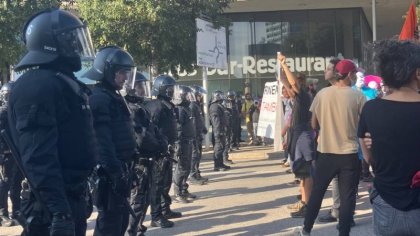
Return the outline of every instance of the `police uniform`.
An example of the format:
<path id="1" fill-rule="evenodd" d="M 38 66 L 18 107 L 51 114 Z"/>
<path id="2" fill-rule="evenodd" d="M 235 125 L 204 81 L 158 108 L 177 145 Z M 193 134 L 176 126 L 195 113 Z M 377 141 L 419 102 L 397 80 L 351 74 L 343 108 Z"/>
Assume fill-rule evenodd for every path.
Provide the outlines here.
<path id="1" fill-rule="evenodd" d="M 222 170 L 226 167 L 223 162 L 223 152 L 225 147 L 226 141 L 226 123 L 224 108 L 219 101 L 215 101 L 210 104 L 209 113 L 210 118 L 212 126 L 213 133 L 215 141 L 214 144 L 214 170 Z"/>
<path id="2" fill-rule="evenodd" d="M 169 160 L 160 155 L 156 157 L 158 164 L 158 168 L 154 168 L 154 176 L 159 178 L 155 180 L 156 188 L 162 189 L 155 192 L 162 192 L 161 196 L 157 195 L 152 197 L 151 202 L 151 210 L 152 222 L 158 222 L 162 216 L 171 212 L 170 206 L 172 202 L 169 192 L 172 184 L 173 172 L 172 174 L 173 163 Z M 157 126 L 161 134 L 167 137 L 168 143 L 169 145 L 174 146 L 177 139 L 177 124 L 175 110 L 175 106 L 170 102 L 168 98 L 158 95 L 156 99 L 151 101 L 146 104 L 147 109 L 150 111 L 153 123 Z"/>
<path id="3" fill-rule="evenodd" d="M 134 186 L 131 192 L 131 205 L 136 214 L 136 218 L 130 215 L 128 231 L 130 236 L 133 235 L 137 236 L 138 230 L 142 236 L 147 229 L 143 224 L 150 201 L 151 197 L 157 195 L 161 196 L 162 192 L 156 192 L 159 190 L 153 182 L 158 178 L 152 175 L 154 167 L 156 169 L 155 158 L 161 154 L 167 152 L 168 144 L 166 137 L 160 134 L 158 129 L 151 121 L 150 113 L 146 108 L 143 103 L 133 97 L 127 96 L 126 97 L 128 104 L 134 115 L 134 125 L 137 138 L 138 153 L 137 156 L 134 171 L 135 175 Z"/>
<path id="4" fill-rule="evenodd" d="M 198 179 L 199 181 L 201 176 L 199 168 L 200 163 L 202 154 L 202 148 L 203 134 L 207 133 L 207 130 L 205 126 L 203 110 L 198 102 L 191 102 L 190 105 L 191 112 L 194 118 L 196 137 L 193 141 L 192 158 L 191 170 L 190 174 L 190 178 Z"/>
<path id="5" fill-rule="evenodd" d="M 22 199 L 22 213 L 26 219 L 36 218 L 31 221 L 25 231 L 29 230 L 29 235 L 50 235 L 49 224 L 53 225 L 62 220 L 65 224 L 68 219 L 63 217 L 70 214 L 74 223 L 76 235 L 85 235 L 86 227 L 86 220 L 88 216 L 86 195 L 87 185 L 87 178 L 95 164 L 94 137 L 91 115 L 87 98 L 89 91 L 87 87 L 76 80 L 73 74 L 58 71 L 48 66 L 42 66 L 41 68 L 30 70 L 23 74 L 15 84 L 9 101 L 9 118 L 13 139 L 18 145 L 22 163 L 28 179 L 39 193 L 42 203 L 36 201 L 33 194 L 27 199 Z M 45 221 L 47 215 L 53 215 L 52 222 Z M 41 204 L 47 209 L 49 213 L 45 212 Z M 68 224 L 72 223 L 69 219 Z"/>
<path id="6" fill-rule="evenodd" d="M 189 107 L 190 102 L 184 100 L 180 105 L 176 106 L 177 118 L 177 134 L 178 140 L 175 147 L 175 154 L 178 162 L 175 168 L 174 185 L 174 190 L 176 198 L 184 202 L 188 202 L 188 187 L 187 180 L 191 170 L 191 161 L 192 155 L 193 141 L 196 136 L 196 129 L 193 116 L 191 111 Z"/>
<path id="7" fill-rule="evenodd" d="M 14 221 L 19 218 L 20 212 L 20 201 L 21 183 L 23 179 L 23 176 L 17 167 L 16 163 L 12 156 L 9 148 L 3 139 L 4 138 L 0 138 L 0 226 L 13 226 L 18 222 Z M 7 102 L 3 100 L 3 104 L 0 106 L 0 130 L 9 130 L 7 110 Z M 9 190 L 10 192 L 10 198 L 12 205 L 12 213 L 13 214 L 9 215 L 8 208 L 8 200 Z"/>

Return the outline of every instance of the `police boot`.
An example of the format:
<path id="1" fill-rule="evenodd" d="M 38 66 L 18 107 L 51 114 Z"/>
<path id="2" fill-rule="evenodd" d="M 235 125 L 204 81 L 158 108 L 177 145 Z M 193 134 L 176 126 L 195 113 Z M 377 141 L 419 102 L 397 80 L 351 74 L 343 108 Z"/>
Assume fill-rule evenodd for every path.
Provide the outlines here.
<path id="1" fill-rule="evenodd" d="M 170 221 L 163 216 L 162 216 L 157 220 L 153 221 L 152 219 L 151 223 L 151 227 L 157 227 L 166 228 L 170 228 L 174 226 L 174 223 L 171 221 Z"/>
<path id="2" fill-rule="evenodd" d="M 167 210 L 163 212 L 163 216 L 167 219 L 181 218 L 182 217 L 182 213 L 180 212 L 173 211 L 169 209 L 170 210 Z"/>
<path id="3" fill-rule="evenodd" d="M 195 176 L 191 176 L 189 179 L 189 183 L 193 185 L 201 185 L 205 184 L 205 181 L 200 179 Z"/>
<path id="4" fill-rule="evenodd" d="M 198 179 L 204 181 L 206 184 L 209 180 L 209 179 L 200 175 L 202 174 L 199 172 L 198 171 L 197 178 Z"/>

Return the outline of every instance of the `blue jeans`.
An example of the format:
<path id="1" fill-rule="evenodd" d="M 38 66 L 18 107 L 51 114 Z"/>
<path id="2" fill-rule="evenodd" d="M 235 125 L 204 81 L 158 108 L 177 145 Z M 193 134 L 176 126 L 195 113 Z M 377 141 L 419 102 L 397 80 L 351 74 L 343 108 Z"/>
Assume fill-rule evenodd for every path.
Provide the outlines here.
<path id="1" fill-rule="evenodd" d="M 382 199 L 380 195 L 378 195 L 372 200 L 373 214 L 373 218 L 374 234 L 378 236 L 403 236 L 420 235 L 420 209 L 416 209 L 409 211 L 401 211 L 392 207 Z"/>

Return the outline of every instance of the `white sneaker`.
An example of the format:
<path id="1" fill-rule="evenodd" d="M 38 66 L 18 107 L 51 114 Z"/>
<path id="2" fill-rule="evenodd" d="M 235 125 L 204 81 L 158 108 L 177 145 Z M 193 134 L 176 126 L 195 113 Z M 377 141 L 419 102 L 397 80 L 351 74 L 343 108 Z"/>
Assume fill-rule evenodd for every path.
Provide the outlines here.
<path id="1" fill-rule="evenodd" d="M 299 227 L 294 228 L 293 235 L 298 236 L 310 236 L 310 233 L 308 233 L 305 231 L 304 231 L 302 226 L 297 226 Z"/>

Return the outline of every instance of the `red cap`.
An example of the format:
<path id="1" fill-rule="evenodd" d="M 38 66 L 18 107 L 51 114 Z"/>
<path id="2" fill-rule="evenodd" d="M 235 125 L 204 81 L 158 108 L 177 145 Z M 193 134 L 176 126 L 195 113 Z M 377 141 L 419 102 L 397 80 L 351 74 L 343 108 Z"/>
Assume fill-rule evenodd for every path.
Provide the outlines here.
<path id="1" fill-rule="evenodd" d="M 337 72 L 342 75 L 348 74 L 350 72 L 356 72 L 357 70 L 356 66 L 353 61 L 347 59 L 343 59 L 338 62 L 335 68 L 336 68 Z"/>

